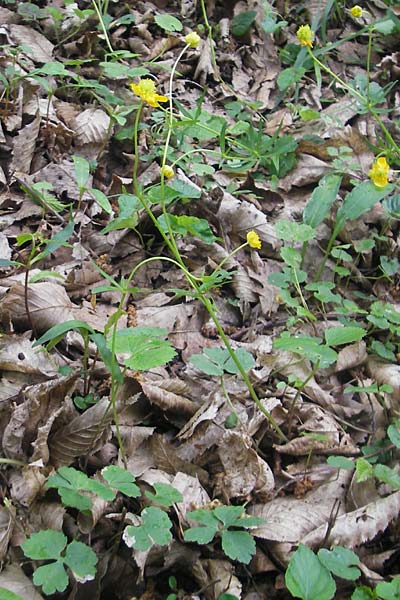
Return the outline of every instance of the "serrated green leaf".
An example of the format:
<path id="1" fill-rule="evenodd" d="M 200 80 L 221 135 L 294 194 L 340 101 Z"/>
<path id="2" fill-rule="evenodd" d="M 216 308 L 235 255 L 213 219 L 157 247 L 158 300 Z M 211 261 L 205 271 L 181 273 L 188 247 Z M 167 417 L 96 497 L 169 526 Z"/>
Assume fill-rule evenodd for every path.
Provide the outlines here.
<path id="1" fill-rule="evenodd" d="M 285 576 L 285 583 L 292 596 L 306 600 L 330 600 L 334 597 L 336 590 L 336 585 L 330 573 L 321 563 L 313 552 L 308 548 L 301 544 L 292 557 L 289 563 Z"/>
<path id="2" fill-rule="evenodd" d="M 78 541 L 72 541 L 67 547 L 64 560 L 65 564 L 70 568 L 75 578 L 79 581 L 88 581 L 94 579 L 96 572 L 96 566 L 98 559 L 94 551 L 90 547 L 83 543 Z"/>
<path id="3" fill-rule="evenodd" d="M 369 479 L 373 477 L 374 473 L 372 465 L 364 458 L 358 458 L 356 461 L 356 482 L 360 483 Z"/>
<path id="4" fill-rule="evenodd" d="M 159 482 L 152 485 L 156 492 L 155 494 L 148 491 L 145 492 L 146 496 L 154 502 L 166 507 L 172 506 L 174 503 L 181 502 L 183 499 L 182 494 L 175 488 L 171 485 Z"/>
<path id="5" fill-rule="evenodd" d="M 169 341 L 160 338 L 166 336 L 167 330 L 156 327 L 134 327 L 125 329 L 118 330 L 115 337 L 115 351 L 131 354 L 125 361 L 126 366 L 134 370 L 146 370 L 166 364 L 176 355 L 176 351 Z M 108 340 L 109 347 L 112 340 Z"/>
<path id="6" fill-rule="evenodd" d="M 245 11 L 240 13 L 239 13 L 232 19 L 231 24 L 231 28 L 232 34 L 236 37 L 240 37 L 246 34 L 249 29 L 254 21 L 257 15 L 256 11 Z"/>
<path id="7" fill-rule="evenodd" d="M 68 507 L 75 508 L 80 511 L 84 512 L 92 509 L 92 500 L 87 496 L 78 492 L 78 491 L 61 487 L 57 489 L 60 496 L 63 506 Z"/>
<path id="8" fill-rule="evenodd" d="M 247 565 L 256 551 L 256 545 L 252 536 L 246 531 L 230 531 L 223 531 L 221 538 L 222 548 L 226 555 L 233 560 L 237 560 Z"/>
<path id="9" fill-rule="evenodd" d="M 156 14 L 154 18 L 157 25 L 166 31 L 170 31 L 172 32 L 176 31 L 179 32 L 183 30 L 183 26 L 179 19 L 171 15 L 167 14 Z"/>
<path id="10" fill-rule="evenodd" d="M 65 571 L 62 561 L 57 561 L 50 564 L 38 567 L 33 574 L 33 581 L 35 585 L 42 586 L 43 592 L 47 595 L 53 594 L 57 591 L 62 592 L 68 587 L 68 577 Z"/>
<path id="11" fill-rule="evenodd" d="M 325 330 L 325 338 L 327 345 L 332 346 L 347 344 L 357 341 L 361 339 L 366 335 L 366 331 L 360 327 L 341 326 L 335 327 Z"/>
<path id="12" fill-rule="evenodd" d="M 148 507 L 141 512 L 142 524 L 138 526 L 127 526 L 124 531 L 123 538 L 126 544 L 130 547 L 134 547 L 139 550 L 144 551 L 148 550 L 152 545 L 157 544 L 161 546 L 169 544 L 172 538 L 170 530 L 172 524 L 167 514 L 162 510 L 156 507 Z"/>
<path id="13" fill-rule="evenodd" d="M 43 530 L 36 533 L 31 534 L 31 536 L 25 540 L 21 546 L 24 553 L 27 557 L 35 560 L 58 559 L 67 544 L 67 537 L 61 532 L 53 530 Z"/>
<path id="14" fill-rule="evenodd" d="M 194 527 L 187 529 L 184 533 L 184 537 L 185 541 L 197 542 L 199 544 L 206 544 L 212 541 L 212 540 L 219 529 L 219 520 L 214 516 L 213 511 L 205 509 L 198 509 L 193 511 L 188 511 L 186 515 L 187 519 L 201 523 L 202 525 L 198 527 Z"/>
<path id="15" fill-rule="evenodd" d="M 328 215 L 331 208 L 337 197 L 342 179 L 341 175 L 329 174 L 320 179 L 318 186 L 314 190 L 309 201 L 306 206 L 303 212 L 303 222 L 314 228 L 318 227 Z"/>
<path id="16" fill-rule="evenodd" d="M 244 513 L 245 510 L 243 506 L 227 506 L 223 505 L 223 506 L 216 507 L 213 511 L 214 515 L 222 522 L 225 528 L 236 525 Z"/>
<path id="17" fill-rule="evenodd" d="M 358 565 L 360 561 L 357 555 L 350 549 L 338 546 L 331 550 L 323 549 L 325 548 L 319 550 L 317 555 L 322 564 L 333 574 L 344 579 L 351 580 L 355 580 L 359 578 L 362 572 L 354 565 Z"/>
<path id="18" fill-rule="evenodd" d="M 112 465 L 105 468 L 101 471 L 103 477 L 108 483 L 110 487 L 119 491 L 130 497 L 138 497 L 140 494 L 140 488 L 136 485 L 134 476 L 128 471 L 116 465 Z"/>
<path id="19" fill-rule="evenodd" d="M 164 232 L 168 232 L 167 219 L 168 219 L 171 230 L 177 234 L 184 235 L 188 234 L 198 238 L 207 244 L 211 244 L 217 240 L 213 233 L 207 220 L 192 216 L 185 215 L 177 216 L 168 213 L 167 215 L 161 215 L 157 220 Z"/>
<path id="20" fill-rule="evenodd" d="M 316 232 L 314 228 L 304 223 L 299 223 L 285 219 L 281 219 L 276 222 L 274 226 L 275 231 L 279 239 L 281 239 L 292 242 L 296 241 L 300 242 L 304 242 L 308 241 L 312 239 L 316 236 Z"/>

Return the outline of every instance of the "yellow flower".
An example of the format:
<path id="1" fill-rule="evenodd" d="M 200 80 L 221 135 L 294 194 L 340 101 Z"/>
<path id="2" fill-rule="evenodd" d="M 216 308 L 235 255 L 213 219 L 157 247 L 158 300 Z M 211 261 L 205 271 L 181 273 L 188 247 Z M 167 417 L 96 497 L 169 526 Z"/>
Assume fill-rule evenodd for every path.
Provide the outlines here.
<path id="1" fill-rule="evenodd" d="M 307 46 L 311 48 L 313 47 L 314 32 L 313 32 L 308 24 L 306 25 L 300 26 L 297 32 L 297 37 L 302 47 L 303 46 Z"/>
<path id="2" fill-rule="evenodd" d="M 387 162 L 385 157 L 380 157 L 375 160 L 368 174 L 371 179 L 376 187 L 380 188 L 384 188 L 388 183 L 388 178 L 390 167 Z"/>
<path id="3" fill-rule="evenodd" d="M 197 33 L 192 31 L 193 32 L 191 32 L 185 36 L 185 41 L 187 45 L 191 48 L 197 48 L 200 42 L 200 37 Z"/>
<path id="4" fill-rule="evenodd" d="M 167 165 L 164 165 L 160 170 L 161 174 L 164 175 L 165 178 L 169 179 L 173 177 L 174 177 L 174 170 L 171 166 Z"/>
<path id="5" fill-rule="evenodd" d="M 257 233 L 253 230 L 252 230 L 247 233 L 246 240 L 247 238 L 247 244 L 252 248 L 261 249 L 262 244 L 260 239 Z"/>
<path id="6" fill-rule="evenodd" d="M 156 91 L 154 80 L 146 78 L 148 79 L 140 79 L 138 84 L 131 83 L 129 86 L 133 92 L 148 104 L 153 107 L 158 107 L 160 102 L 168 102 L 167 96 L 159 95 Z"/>
<path id="7" fill-rule="evenodd" d="M 350 12 L 353 17 L 358 18 L 362 17 L 363 13 L 363 9 L 358 5 L 354 5 L 350 10 Z"/>

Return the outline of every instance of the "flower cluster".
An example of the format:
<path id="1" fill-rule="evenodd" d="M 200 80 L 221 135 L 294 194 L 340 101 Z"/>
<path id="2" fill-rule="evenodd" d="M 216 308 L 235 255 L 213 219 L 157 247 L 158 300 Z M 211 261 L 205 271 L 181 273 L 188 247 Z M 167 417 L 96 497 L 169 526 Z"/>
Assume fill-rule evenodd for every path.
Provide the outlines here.
<path id="1" fill-rule="evenodd" d="M 164 165 L 160 170 L 161 173 L 165 178 L 170 179 L 173 177 L 174 177 L 174 169 L 169 165 Z"/>
<path id="2" fill-rule="evenodd" d="M 376 187 L 380 188 L 384 188 L 388 183 L 388 178 L 390 167 L 385 157 L 378 157 L 374 162 L 368 174 L 371 179 Z"/>
<path id="3" fill-rule="evenodd" d="M 165 96 L 157 94 L 155 83 L 152 79 L 147 78 L 145 79 L 141 79 L 138 84 L 130 83 L 129 86 L 133 92 L 145 102 L 152 107 L 158 107 L 160 102 L 167 102 L 168 98 Z"/>
<path id="4" fill-rule="evenodd" d="M 252 230 L 248 232 L 246 237 L 247 243 L 251 248 L 260 249 L 261 249 L 262 244 L 260 239 L 257 233 L 253 230 Z"/>
<path id="5" fill-rule="evenodd" d="M 301 25 L 297 31 L 297 37 L 299 41 L 301 46 L 309 47 L 312 48 L 313 46 L 314 33 L 311 29 L 309 25 L 305 25 Z"/>
<path id="6" fill-rule="evenodd" d="M 354 5 L 350 10 L 351 15 L 355 18 L 361 18 L 363 15 L 363 9 L 358 5 Z"/>
<path id="7" fill-rule="evenodd" d="M 192 31 L 193 32 L 191 32 L 185 36 L 185 41 L 187 45 L 191 48 L 197 48 L 200 42 L 200 37 L 197 33 Z"/>

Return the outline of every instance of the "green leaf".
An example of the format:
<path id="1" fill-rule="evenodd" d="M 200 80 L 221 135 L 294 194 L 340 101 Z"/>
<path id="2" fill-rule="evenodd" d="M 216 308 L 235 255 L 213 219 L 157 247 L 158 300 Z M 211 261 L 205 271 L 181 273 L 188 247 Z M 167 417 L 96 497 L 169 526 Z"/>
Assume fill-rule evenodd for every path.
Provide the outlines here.
<path id="1" fill-rule="evenodd" d="M 208 375 L 215 376 L 222 376 L 224 373 L 224 369 L 220 365 L 215 363 L 208 357 L 204 354 L 195 354 L 190 356 L 189 361 L 191 364 L 204 373 Z"/>
<path id="2" fill-rule="evenodd" d="M 119 491 L 130 497 L 136 497 L 140 496 L 140 488 L 136 485 L 134 476 L 128 471 L 116 465 L 112 465 L 102 469 L 101 474 L 110 486 L 110 487 Z"/>
<path id="3" fill-rule="evenodd" d="M 36 560 L 58 559 L 67 544 L 67 537 L 61 532 L 53 530 L 43 530 L 36 533 L 31 534 L 31 536 L 25 540 L 21 546 L 26 557 Z"/>
<path id="4" fill-rule="evenodd" d="M 370 588 L 366 586 L 358 586 L 353 593 L 351 597 L 351 600 L 376 600 L 377 597 L 374 591 Z"/>
<path id="5" fill-rule="evenodd" d="M 166 189 L 170 189 L 176 192 L 181 198 L 196 199 L 201 198 L 201 190 L 198 188 L 179 179 L 175 178 L 172 182 L 171 180 L 166 187 Z"/>
<path id="6" fill-rule="evenodd" d="M 337 354 L 333 349 L 328 346 L 321 344 L 319 338 L 315 338 L 299 335 L 293 337 L 284 333 L 274 341 L 274 348 L 279 349 L 288 350 L 297 354 L 298 354 L 314 363 L 319 362 L 319 366 L 322 368 L 329 366 L 337 360 Z"/>
<path id="7" fill-rule="evenodd" d="M 139 550 L 144 551 L 148 550 L 152 545 L 157 544 L 161 546 L 169 544 L 172 538 L 170 530 L 172 524 L 167 514 L 162 510 L 156 507 L 147 507 L 141 512 L 142 524 L 138 526 L 127 526 L 124 531 L 123 538 L 126 544 L 130 547 L 134 547 Z"/>
<path id="8" fill-rule="evenodd" d="M 56 325 L 51 328 L 37 340 L 33 343 L 32 347 L 44 344 L 52 340 L 54 340 L 62 336 L 67 332 L 75 329 L 77 330 L 82 329 L 94 333 L 93 329 L 89 325 L 82 321 L 76 320 L 70 320 Z"/>
<path id="9" fill-rule="evenodd" d="M 384 273 L 389 277 L 390 277 L 399 271 L 400 264 L 397 258 L 396 257 L 392 258 L 390 258 L 386 256 L 380 256 L 380 265 Z"/>
<path id="10" fill-rule="evenodd" d="M 316 236 L 316 232 L 314 228 L 306 224 L 302 223 L 298 223 L 290 220 L 283 219 L 275 222 L 274 228 L 278 238 L 288 241 L 306 242 L 312 239 Z"/>
<path id="11" fill-rule="evenodd" d="M 325 330 L 325 339 L 328 346 L 334 346 L 352 343 L 361 339 L 366 335 L 366 331 L 360 327 L 352 327 L 341 326 L 337 327 L 333 327 Z"/>
<path id="12" fill-rule="evenodd" d="M 400 489 L 400 475 L 395 470 L 391 468 L 386 465 L 380 464 L 376 464 L 374 468 L 374 474 L 376 478 L 383 482 L 388 484 L 395 489 Z"/>
<path id="13" fill-rule="evenodd" d="M 33 583 L 38 586 L 42 586 L 43 592 L 47 595 L 53 594 L 57 591 L 62 592 L 68 587 L 68 577 L 65 571 L 62 560 L 59 560 L 50 564 L 38 567 L 33 574 Z"/>
<path id="14" fill-rule="evenodd" d="M 373 477 L 374 473 L 372 465 L 364 458 L 358 458 L 356 461 L 356 480 L 358 484 L 369 479 Z"/>
<path id="15" fill-rule="evenodd" d="M 0 600 L 23 600 L 25 599 L 18 595 L 13 592 L 6 589 L 2 587 L 0 587 Z"/>
<path id="16" fill-rule="evenodd" d="M 103 334 L 99 333 L 95 333 L 90 335 L 90 339 L 95 343 L 98 351 L 103 362 L 105 366 L 113 376 L 115 381 L 120 384 L 124 381 L 124 377 L 120 368 L 117 360 L 113 359 L 113 355 L 111 351 L 107 346 L 107 341 Z M 113 292 L 115 288 L 110 286 Z"/>
<path id="17" fill-rule="evenodd" d="M 249 29 L 254 21 L 257 15 L 256 11 L 246 11 L 236 15 L 231 22 L 231 28 L 232 34 L 236 37 L 240 37 L 246 34 Z"/>
<path id="18" fill-rule="evenodd" d="M 155 494 L 148 491 L 145 492 L 145 495 L 154 502 L 163 506 L 169 507 L 178 502 L 182 502 L 183 498 L 182 494 L 175 488 L 171 485 L 159 482 L 152 485 L 156 492 Z"/>
<path id="19" fill-rule="evenodd" d="M 388 185 L 381 189 L 376 187 L 371 181 L 364 181 L 356 186 L 346 197 L 343 203 L 337 213 L 337 223 L 342 223 L 344 225 L 345 221 L 350 220 L 356 220 L 362 215 L 370 209 L 378 202 L 393 191 L 394 187 L 393 185 Z"/>
<path id="20" fill-rule="evenodd" d="M 92 500 L 87 496 L 82 494 L 77 491 L 61 487 L 58 490 L 63 506 L 68 507 L 75 508 L 80 511 L 84 512 L 92 509 Z"/>
<path id="21" fill-rule="evenodd" d="M 285 69 L 281 70 L 277 78 L 277 84 L 280 91 L 283 92 L 293 84 L 299 82 L 305 74 L 306 70 L 302 67 L 290 67 Z"/>
<path id="22" fill-rule="evenodd" d="M 76 182 L 79 189 L 81 191 L 85 190 L 87 186 L 90 174 L 90 167 L 89 163 L 85 158 L 80 156 L 75 155 L 72 157 L 73 159 L 75 175 Z"/>
<path id="23" fill-rule="evenodd" d="M 205 509 L 199 509 L 192 511 L 188 511 L 186 515 L 187 519 L 203 524 L 198 527 L 194 527 L 187 529 L 184 533 L 184 537 L 185 541 L 196 542 L 199 544 L 206 544 L 212 541 L 219 529 L 219 520 L 214 516 L 213 511 Z"/>
<path id="24" fill-rule="evenodd" d="M 301 544 L 292 557 L 289 563 L 285 576 L 285 583 L 292 596 L 306 600 L 330 600 L 334 597 L 336 590 L 336 585 L 330 573 L 321 563 L 313 552 L 308 548 Z"/>
<path id="25" fill-rule="evenodd" d="M 392 424 L 388 427 L 387 432 L 388 437 L 392 443 L 397 447 L 395 448 L 400 448 L 400 421 L 396 419 L 395 423 Z"/>
<path id="26" fill-rule="evenodd" d="M 354 461 L 343 456 L 329 456 L 327 460 L 327 464 L 333 467 L 338 468 L 349 470 L 355 468 L 355 464 Z"/>
<path id="27" fill-rule="evenodd" d="M 88 491 L 98 495 L 105 500 L 109 501 L 115 499 L 115 493 L 110 488 L 95 480 L 88 477 L 82 472 L 77 470 L 72 467 L 61 467 L 56 474 L 49 477 L 44 488 L 56 488 L 58 491 L 64 504 L 68 506 L 72 506 L 82 510 L 87 510 L 91 508 L 91 500 L 78 492 L 82 491 Z"/>
<path id="28" fill-rule="evenodd" d="M 226 555 L 233 560 L 237 560 L 243 563 L 248 564 L 256 551 L 256 545 L 252 536 L 247 531 L 223 531 L 221 538 L 222 548 Z"/>
<path id="29" fill-rule="evenodd" d="M 358 565 L 360 561 L 358 557 L 354 552 L 347 548 L 338 546 L 330 550 L 324 549 L 320 549 L 317 555 L 321 563 L 333 574 L 338 577 L 349 580 L 355 580 L 359 578 L 362 572 L 354 565 Z"/>
<path id="30" fill-rule="evenodd" d="M 340 175 L 328 174 L 320 179 L 318 186 L 314 189 L 309 202 L 307 204 L 303 212 L 303 222 L 314 228 L 318 227 L 328 215 L 331 208 L 337 197 L 342 178 Z"/>
<path id="31" fill-rule="evenodd" d="M 163 231 L 168 233 L 167 218 L 172 231 L 177 234 L 184 235 L 188 234 L 198 238 L 205 242 L 207 244 L 211 244 L 217 240 L 213 233 L 207 220 L 185 215 L 177 216 L 169 213 L 159 216 L 157 220 Z"/>
<path id="32" fill-rule="evenodd" d="M 156 14 L 154 18 L 155 21 L 158 26 L 166 31 L 174 32 L 175 31 L 179 32 L 183 30 L 183 26 L 179 19 L 171 15 L 167 14 Z"/>
<path id="33" fill-rule="evenodd" d="M 105 212 L 110 215 L 113 213 L 113 210 L 108 198 L 101 190 L 90 188 L 88 191 L 94 198 L 97 203 L 102 209 Z"/>
<path id="34" fill-rule="evenodd" d="M 396 577 L 390 582 L 379 582 L 376 587 L 376 592 L 379 598 L 381 598 L 384 600 L 399 600 L 400 596 L 400 577 Z"/>
<path id="35" fill-rule="evenodd" d="M 234 352 L 236 356 L 240 362 L 244 370 L 248 371 L 255 366 L 255 360 L 252 354 L 242 348 L 237 348 Z M 227 359 L 224 364 L 224 370 L 231 374 L 239 374 L 240 371 L 230 355 L 229 355 Z"/>
<path id="36" fill-rule="evenodd" d="M 299 268 L 301 263 L 301 254 L 296 248 L 286 246 L 281 248 L 280 253 L 281 257 L 287 265 L 295 269 Z"/>
<path id="37" fill-rule="evenodd" d="M 66 552 L 64 562 L 71 570 L 74 576 L 78 581 L 83 582 L 93 580 L 96 574 L 96 565 L 98 560 L 96 554 L 90 547 L 83 543 L 78 541 L 72 541 L 68 546 Z"/>
<path id="38" fill-rule="evenodd" d="M 169 341 L 159 338 L 167 336 L 167 330 L 156 327 L 132 327 L 130 328 L 118 330 L 115 337 L 115 352 L 128 353 L 131 355 L 125 360 L 125 365 L 134 370 L 146 370 L 163 365 L 170 361 L 176 355 L 176 351 Z M 111 346 L 111 339 L 108 339 L 108 345 Z"/>

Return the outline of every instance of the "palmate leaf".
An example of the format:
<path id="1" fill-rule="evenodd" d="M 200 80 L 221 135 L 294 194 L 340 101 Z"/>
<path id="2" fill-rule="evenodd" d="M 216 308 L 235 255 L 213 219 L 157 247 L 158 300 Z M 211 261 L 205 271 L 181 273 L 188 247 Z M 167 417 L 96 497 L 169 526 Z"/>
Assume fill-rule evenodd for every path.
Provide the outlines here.
<path id="1" fill-rule="evenodd" d="M 125 365 L 134 370 L 146 370 L 166 364 L 176 355 L 176 351 L 171 344 L 167 340 L 163 339 L 167 334 L 167 330 L 156 327 L 133 327 L 119 330 L 118 330 L 115 337 L 115 351 L 131 355 L 125 359 Z M 107 343 L 111 348 L 112 342 L 110 338 Z"/>
<path id="2" fill-rule="evenodd" d="M 67 543 L 67 537 L 61 532 L 53 530 L 43 530 L 33 534 L 22 543 L 21 547 L 27 557 L 36 560 L 57 559 L 59 558 Z"/>
<path id="3" fill-rule="evenodd" d="M 173 526 L 167 514 L 162 510 L 156 507 L 148 507 L 141 512 L 142 524 L 137 526 L 127 526 L 124 531 L 123 536 L 124 541 L 129 547 L 133 547 L 141 551 L 146 551 L 155 544 L 162 546 L 170 543 L 172 536 L 170 529 Z"/>
<path id="4" fill-rule="evenodd" d="M 175 488 L 171 485 L 159 482 L 161 483 L 154 483 L 153 487 L 157 493 L 154 494 L 148 491 L 145 492 L 146 496 L 152 500 L 152 502 L 157 503 L 163 506 L 167 507 L 171 506 L 175 503 L 183 500 L 182 494 Z"/>
<path id="5" fill-rule="evenodd" d="M 226 555 L 233 560 L 237 560 L 247 565 L 256 551 L 256 545 L 252 536 L 246 531 L 227 530 L 223 532 L 221 538 L 222 548 Z"/>
<path id="6" fill-rule="evenodd" d="M 75 578 L 81 582 L 93 580 L 96 573 L 96 566 L 98 559 L 94 551 L 90 547 L 83 543 L 78 541 L 72 541 L 67 547 L 64 560 L 65 564 L 70 568 Z"/>
<path id="7" fill-rule="evenodd" d="M 61 560 L 49 564 L 41 566 L 37 568 L 33 575 L 33 581 L 36 586 L 41 586 L 44 593 L 48 595 L 53 594 L 57 591 L 62 592 L 67 588 L 69 580 Z"/>
<path id="8" fill-rule="evenodd" d="M 136 485 L 134 476 L 128 471 L 116 465 L 112 465 L 103 469 L 101 473 L 104 478 L 110 486 L 110 487 L 119 491 L 130 497 L 136 497 L 140 496 L 140 488 Z"/>

